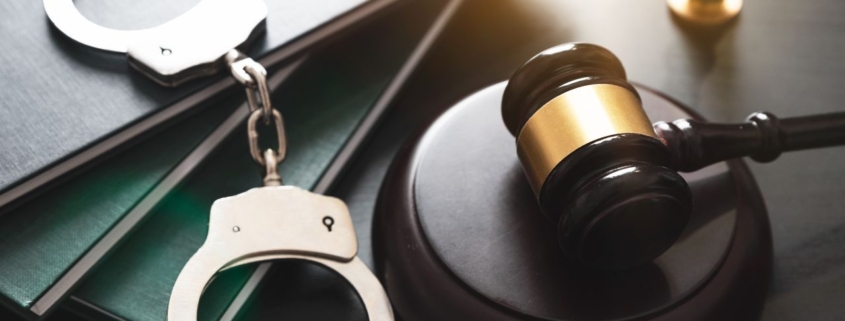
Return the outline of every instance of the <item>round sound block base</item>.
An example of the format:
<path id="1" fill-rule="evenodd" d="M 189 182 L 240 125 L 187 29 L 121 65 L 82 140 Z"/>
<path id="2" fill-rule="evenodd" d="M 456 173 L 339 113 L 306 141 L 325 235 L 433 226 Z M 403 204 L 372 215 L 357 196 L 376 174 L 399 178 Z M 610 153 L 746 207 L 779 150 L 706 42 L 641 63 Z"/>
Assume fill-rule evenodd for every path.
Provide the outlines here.
<path id="1" fill-rule="evenodd" d="M 582 268 L 566 260 L 555 242 L 555 224 L 541 214 L 517 158 L 514 139 L 501 122 L 500 105 L 505 83 L 499 83 L 468 97 L 444 114 L 401 152 L 388 175 L 379 197 L 373 229 L 377 271 L 399 316 L 405 320 L 749 320 L 759 317 L 771 274 L 772 248 L 769 224 L 760 192 L 745 164 L 739 160 L 717 164 L 684 176 L 693 191 L 695 211 L 680 240 L 668 251 L 648 266 L 626 271 L 599 271 Z M 687 108 L 650 90 L 638 87 L 646 111 L 652 121 L 698 117 Z"/>

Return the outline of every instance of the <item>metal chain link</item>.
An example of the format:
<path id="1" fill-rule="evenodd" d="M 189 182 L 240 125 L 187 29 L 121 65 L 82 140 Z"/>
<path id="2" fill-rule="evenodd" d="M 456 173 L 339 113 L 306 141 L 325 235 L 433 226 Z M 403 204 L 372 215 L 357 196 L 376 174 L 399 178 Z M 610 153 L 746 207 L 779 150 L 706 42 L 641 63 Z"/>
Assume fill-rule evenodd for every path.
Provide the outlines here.
<path id="1" fill-rule="evenodd" d="M 265 176 L 264 181 L 265 185 L 281 185 L 281 179 L 277 170 L 278 164 L 285 159 L 286 151 L 286 138 L 282 115 L 279 111 L 272 107 L 269 90 L 266 78 L 267 73 L 263 66 L 236 50 L 232 50 L 227 54 L 226 58 L 231 70 L 233 77 L 245 87 L 248 105 L 251 113 L 247 122 L 250 155 L 261 166 L 265 167 Z M 277 150 L 267 149 L 262 150 L 259 145 L 259 136 L 256 125 L 261 118 L 265 125 L 273 124 L 276 130 L 278 146 Z"/>
<path id="2" fill-rule="evenodd" d="M 253 79 L 254 86 L 253 93 L 249 94 L 251 88 L 247 87 L 248 97 L 252 97 L 254 99 L 248 101 L 250 106 L 250 110 L 254 112 L 256 110 L 260 107 L 264 109 L 264 118 L 265 124 L 270 124 L 270 116 L 273 108 L 271 103 L 269 90 L 266 79 L 266 70 L 258 63 L 245 65 L 244 69 Z M 260 101 L 255 101 L 256 94 Z"/>
<path id="3" fill-rule="evenodd" d="M 257 126 L 257 121 L 266 115 L 263 109 L 257 109 L 250 114 L 247 122 L 247 126 L 250 149 L 250 153 L 254 160 L 261 165 L 266 166 L 264 157 L 262 154 L 262 150 L 259 146 Z M 278 148 L 275 155 L 277 162 L 281 162 L 284 158 L 286 153 L 286 140 L 282 116 L 276 109 L 271 109 L 272 117 L 276 129 L 278 145 Z"/>

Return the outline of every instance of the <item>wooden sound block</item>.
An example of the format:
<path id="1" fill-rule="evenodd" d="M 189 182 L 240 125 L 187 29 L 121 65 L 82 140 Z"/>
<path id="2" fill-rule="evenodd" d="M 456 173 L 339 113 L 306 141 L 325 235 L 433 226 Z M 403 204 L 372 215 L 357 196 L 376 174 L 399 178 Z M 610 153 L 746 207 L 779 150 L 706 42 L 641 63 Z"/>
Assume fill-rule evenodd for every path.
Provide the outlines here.
<path id="1" fill-rule="evenodd" d="M 648 266 L 628 271 L 598 271 L 580 268 L 565 259 L 555 240 L 555 224 L 542 215 L 517 159 L 515 142 L 501 121 L 500 102 L 506 83 L 499 83 L 468 97 L 444 114 L 401 152 L 386 179 L 379 197 L 373 231 L 377 269 L 398 314 L 404 320 L 746 320 L 758 318 L 771 275 L 772 247 L 769 224 L 762 197 L 746 165 L 740 159 L 717 164 L 684 176 L 693 191 L 695 208 L 692 218 L 680 239 L 671 249 Z M 637 87 L 650 120 L 672 120 L 680 118 L 701 118 L 680 104 L 650 90 Z"/>

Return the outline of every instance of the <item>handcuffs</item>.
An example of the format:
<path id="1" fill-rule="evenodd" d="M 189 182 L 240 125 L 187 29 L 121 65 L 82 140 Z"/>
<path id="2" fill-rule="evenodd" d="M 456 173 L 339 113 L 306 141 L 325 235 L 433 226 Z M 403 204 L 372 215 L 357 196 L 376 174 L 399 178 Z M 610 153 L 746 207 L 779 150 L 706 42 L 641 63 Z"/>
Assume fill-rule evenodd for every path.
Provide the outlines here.
<path id="1" fill-rule="evenodd" d="M 67 36 L 87 46 L 107 51 L 127 54 L 130 65 L 163 86 L 176 86 L 192 79 L 215 74 L 228 66 L 235 79 L 245 87 L 251 113 L 248 123 L 251 156 L 266 170 L 265 186 L 215 201 L 211 209 L 207 239 L 186 264 L 175 282 L 168 306 L 167 321 L 197 321 L 197 308 L 204 289 L 218 272 L 237 266 L 261 261 L 285 259 L 309 261 L 331 269 L 349 282 L 360 296 L 370 320 L 394 320 L 390 301 L 379 281 L 357 256 L 357 240 L 349 211 L 340 199 L 317 194 L 292 186 L 282 186 L 276 165 L 284 159 L 286 144 L 281 114 L 271 106 L 264 67 L 234 49 L 245 45 L 263 30 L 268 10 L 262 0 L 204 0 L 179 17 L 153 28 L 127 31 L 105 28 L 88 20 L 80 14 L 71 0 L 43 0 L 45 10 L 52 23 Z M 260 151 L 255 125 L 262 120 L 268 125 L 274 123 L 277 131 L 279 149 Z"/>
<path id="2" fill-rule="evenodd" d="M 199 301 L 204 288 L 216 273 L 233 267 L 255 262 L 282 259 L 303 260 L 319 264 L 334 271 L 348 281 L 359 294 L 370 320 L 393 320 L 392 309 L 385 292 L 377 279 L 357 256 L 357 242 L 350 214 L 345 204 L 338 199 L 309 192 L 293 186 L 268 186 L 252 189 L 238 195 L 215 201 L 211 209 L 208 235 L 205 242 L 184 267 L 173 288 L 168 309 L 168 320 L 196 320 Z"/>
<path id="3" fill-rule="evenodd" d="M 215 74 L 226 67 L 223 57 L 232 49 L 246 45 L 265 29 L 265 21 L 268 11 L 266 4 L 261 0 L 203 0 L 183 14 L 167 22 L 152 28 L 136 30 L 115 30 L 98 25 L 88 20 L 80 13 L 71 0 L 43 0 L 44 8 L 51 22 L 68 37 L 84 45 L 109 52 L 126 53 L 131 66 L 153 80 L 164 86 L 173 87 L 190 80 Z"/>

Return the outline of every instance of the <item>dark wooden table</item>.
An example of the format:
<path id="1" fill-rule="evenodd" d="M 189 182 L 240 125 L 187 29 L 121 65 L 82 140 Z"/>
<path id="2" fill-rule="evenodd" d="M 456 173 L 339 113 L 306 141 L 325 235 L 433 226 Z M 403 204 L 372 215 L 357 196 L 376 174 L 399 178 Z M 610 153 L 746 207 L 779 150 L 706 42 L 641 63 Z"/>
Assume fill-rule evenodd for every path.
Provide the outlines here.
<path id="1" fill-rule="evenodd" d="M 468 0 L 428 56 L 379 129 L 334 193 L 348 202 L 357 225 L 362 257 L 371 267 L 370 224 L 377 193 L 392 158 L 406 139 L 456 101 L 486 86 L 508 78 L 512 71 L 535 53 L 558 43 L 573 41 L 593 42 L 606 47 L 618 55 L 627 69 L 629 79 L 662 91 L 694 108 L 712 121 L 738 122 L 754 111 L 766 110 L 783 117 L 845 110 L 845 84 L 845 2 L 834 0 L 795 1 L 789 0 L 747 1 L 738 20 L 724 31 L 705 33 L 681 29 L 673 22 L 664 1 L 593 0 L 589 1 L 533 0 L 490 1 Z M 772 224 L 775 254 L 774 277 L 762 320 L 833 320 L 845 315 L 845 188 L 845 147 L 785 154 L 773 164 L 749 163 L 766 200 Z"/>
<path id="2" fill-rule="evenodd" d="M 333 192 L 349 204 L 359 237 L 360 257 L 372 267 L 370 224 L 378 190 L 389 165 L 404 141 L 456 101 L 488 85 L 507 79 L 512 71 L 532 55 L 555 44 L 572 41 L 593 42 L 606 47 L 618 55 L 628 71 L 629 79 L 662 91 L 694 108 L 712 121 L 739 121 L 752 112 L 765 109 L 783 117 L 845 110 L 845 87 L 841 80 L 845 75 L 845 3 L 839 0 L 794 1 L 790 0 L 747 1 L 739 19 L 723 32 L 704 33 L 685 31 L 675 25 L 663 0 L 567 0 L 466 0 L 459 12 L 420 67 L 382 124 Z M 775 254 L 774 277 L 762 320 L 833 320 L 845 315 L 845 188 L 845 147 L 784 154 L 775 164 L 750 164 L 766 200 L 772 223 Z M 63 319 L 69 316 L 61 311 L 54 319 Z"/>

